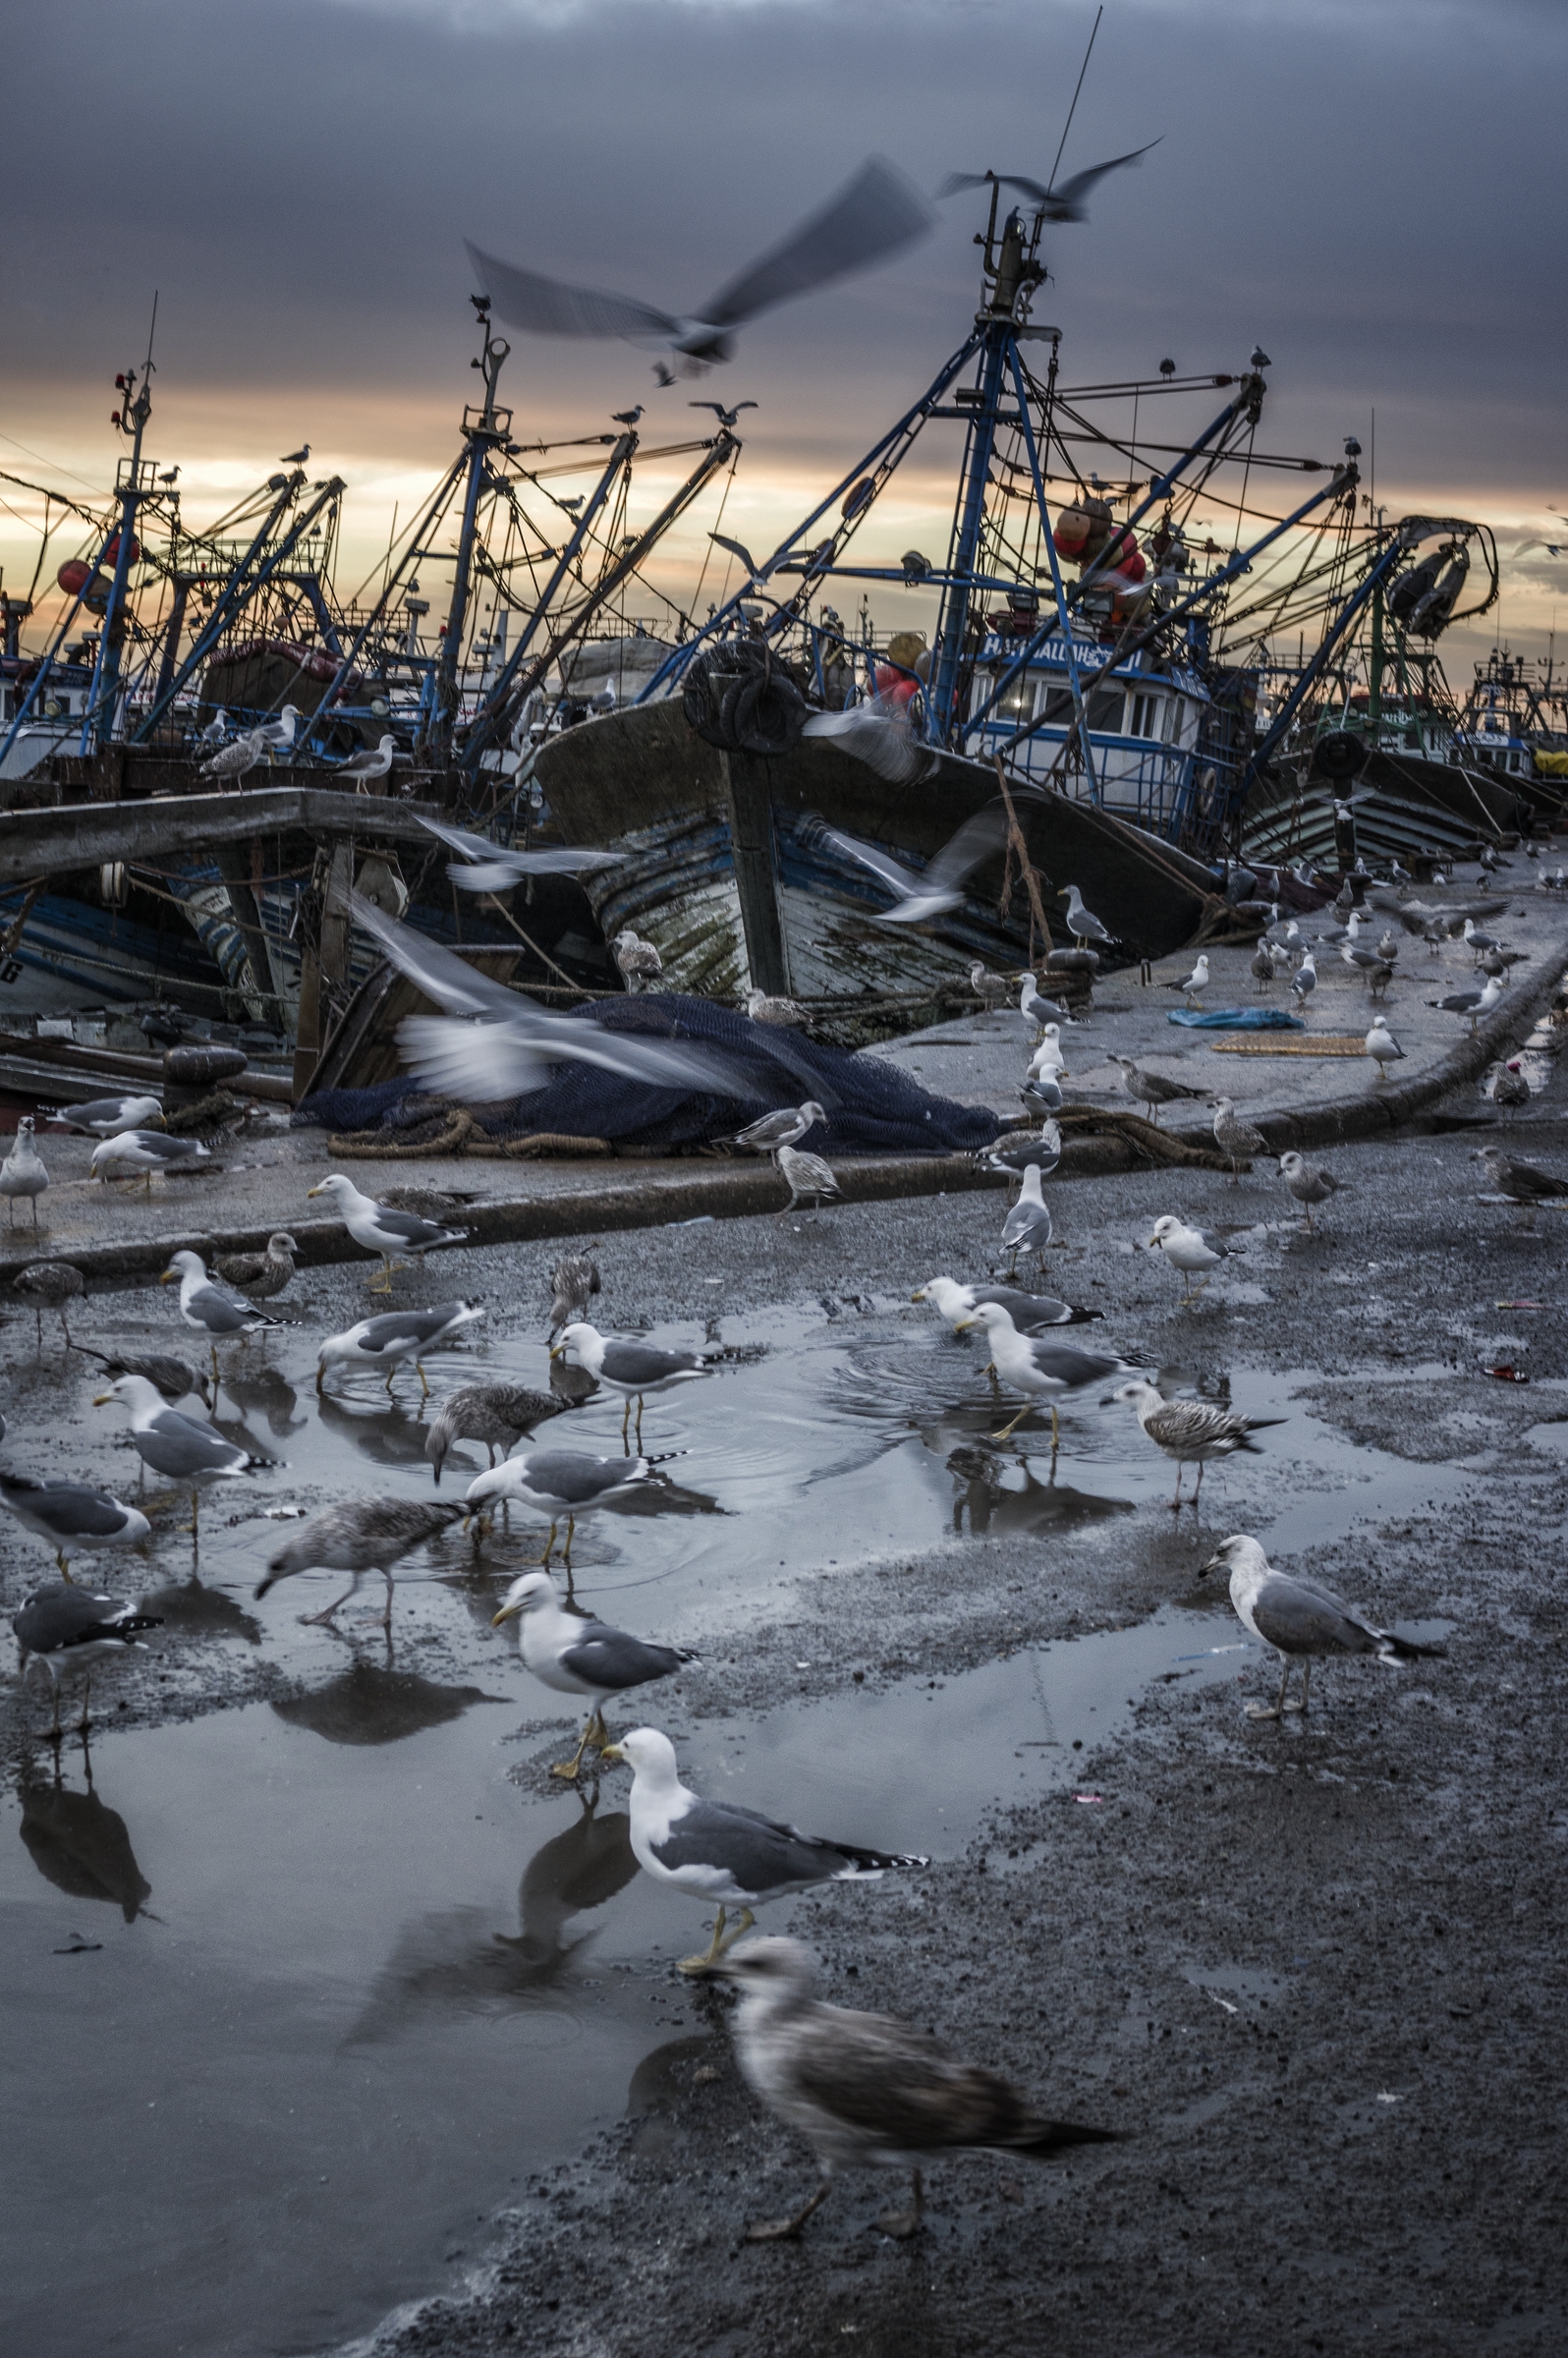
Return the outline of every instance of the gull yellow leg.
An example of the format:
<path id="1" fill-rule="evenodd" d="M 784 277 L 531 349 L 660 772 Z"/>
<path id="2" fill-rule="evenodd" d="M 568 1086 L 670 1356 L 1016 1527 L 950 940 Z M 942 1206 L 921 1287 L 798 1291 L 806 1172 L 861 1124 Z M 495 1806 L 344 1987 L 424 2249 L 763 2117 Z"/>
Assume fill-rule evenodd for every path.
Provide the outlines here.
<path id="1" fill-rule="evenodd" d="M 631 1394 L 625 1396 L 623 1408 L 623 1453 L 625 1453 L 632 1407 Z"/>
<path id="2" fill-rule="evenodd" d="M 421 1396 L 425 1401 L 429 1396 L 429 1386 L 420 1361 L 416 1357 L 416 1370 L 421 1385 Z"/>
<path id="3" fill-rule="evenodd" d="M 744 2230 L 745 2240 L 756 2242 L 793 2239 L 799 2235 L 804 2225 L 824 2201 L 832 2188 L 832 2179 L 826 2177 L 796 2215 L 786 2219 L 749 2223 Z"/>
<path id="4" fill-rule="evenodd" d="M 678 1970 L 689 1975 L 699 1973 L 714 1962 L 721 1953 L 721 1939 L 726 1920 L 726 1912 L 721 1903 L 717 1909 L 709 1950 L 700 1955 L 695 1955 L 679 1961 Z"/>
<path id="5" fill-rule="evenodd" d="M 544 1552 L 539 1561 L 540 1567 L 547 1569 L 551 1559 L 556 1539 L 558 1525 L 557 1520 L 552 1519 L 549 1534 Z"/>
<path id="6" fill-rule="evenodd" d="M 579 1773 L 584 1753 L 593 1738 L 596 1713 L 588 1719 L 582 1733 L 575 1753 L 569 1761 L 553 1765 L 550 1772 L 552 1776 L 575 1781 Z"/>
<path id="7" fill-rule="evenodd" d="M 1030 1412 L 1032 1403 L 1026 1398 L 1025 1403 L 1012 1421 L 1000 1432 L 992 1435 L 993 1440 L 1000 1441 L 1010 1438 L 1019 1425 Z"/>

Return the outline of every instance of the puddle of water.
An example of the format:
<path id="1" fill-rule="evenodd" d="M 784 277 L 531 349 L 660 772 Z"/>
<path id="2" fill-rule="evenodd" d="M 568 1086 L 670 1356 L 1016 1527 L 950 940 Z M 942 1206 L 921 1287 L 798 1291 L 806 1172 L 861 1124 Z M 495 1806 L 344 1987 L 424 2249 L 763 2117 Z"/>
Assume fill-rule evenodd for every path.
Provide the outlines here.
<path id="1" fill-rule="evenodd" d="M 11 2020 L 28 2020 L 31 2078 L 13 2076 L 12 2149 L 29 2159 L 0 2218 L 0 2273 L 26 2290 L 18 2321 L 37 2358 L 317 2347 L 364 2329 L 488 2241 L 484 2219 L 519 2180 L 625 2110 L 688 2016 L 666 1968 L 699 1937 L 700 1912 L 631 1872 L 621 1784 L 607 1779 L 597 1816 L 511 1783 L 514 1725 L 556 1708 L 517 1667 L 515 1630 L 490 1631 L 497 1589 L 543 1534 L 520 1515 L 478 1553 L 455 1531 L 410 1561 L 394 1601 L 399 1636 L 438 1641 L 420 1672 L 356 1648 L 381 1599 L 344 1611 L 345 1639 L 299 1623 L 342 1587 L 341 1575 L 300 1576 L 253 1600 L 267 1558 L 293 1528 L 264 1510 L 355 1495 L 431 1495 L 413 1383 L 390 1404 L 373 1381 L 314 1401 L 309 1335 L 288 1328 L 234 1359 L 220 1421 L 287 1467 L 208 1495 L 198 1578 L 165 1512 L 147 1589 L 166 1627 L 127 1675 L 201 1683 L 210 1665 L 266 1658 L 299 1693 L 187 1722 L 96 1739 L 90 1787 L 74 1748 L 59 1785 L 37 1765 L 6 1799 L 0 1832 L 0 1941 Z M 1044 1421 L 1026 1424 L 1013 1452 L 987 1446 L 1005 1408 L 980 1379 L 984 1353 L 913 1313 L 816 1321 L 779 1311 L 744 1322 L 767 1354 L 647 1408 L 644 1446 L 677 1451 L 670 1488 L 602 1513 L 578 1534 L 579 1594 L 609 1617 L 720 1654 L 768 1613 L 801 1567 L 832 1571 L 948 1542 L 957 1564 L 987 1532 L 1089 1547 L 1156 1528 L 1173 1473 L 1125 1409 L 1070 1404 L 1054 1483 Z M 1003 1658 L 934 1685 L 905 1680 L 818 1700 L 808 1661 L 799 1698 L 756 1720 L 711 1720 L 681 1742 L 699 1784 L 849 1839 L 952 1856 L 1001 1804 L 1078 1781 L 1151 1679 L 1230 1679 L 1247 1660 L 1233 1617 L 1219 1603 Z M 1367 1516 L 1430 1509 L 1464 1477 L 1355 1445 L 1297 1399 L 1311 1374 L 1274 1376 L 1235 1364 L 1232 1404 L 1288 1421 L 1204 1483 L 1204 1528 L 1252 1528 L 1277 1552 L 1319 1545 Z M 83 1407 L 91 1379 L 59 1373 L 39 1406 L 72 1472 L 135 1492 L 136 1472 L 107 1418 Z M 482 1371 L 541 1384 L 545 1353 L 520 1343 L 436 1355 L 432 1397 Z M 599 1400 L 544 1429 L 554 1446 L 617 1450 L 620 1404 Z M 869 1890 L 837 1895 L 824 1909 L 875 1907 Z M 679 1727 L 679 1691 L 648 1715 Z M 102 1946 L 61 1956 L 74 1932 Z M 105 1570 L 129 1593 L 136 1565 Z"/>

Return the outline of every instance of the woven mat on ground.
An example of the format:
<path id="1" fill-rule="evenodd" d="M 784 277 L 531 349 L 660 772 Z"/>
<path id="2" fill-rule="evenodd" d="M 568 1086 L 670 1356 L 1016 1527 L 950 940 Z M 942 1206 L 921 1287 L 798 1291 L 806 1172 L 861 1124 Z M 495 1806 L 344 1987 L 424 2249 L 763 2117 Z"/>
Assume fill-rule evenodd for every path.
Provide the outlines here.
<path id="1" fill-rule="evenodd" d="M 407 1077 L 363 1090 L 329 1090 L 307 1096 L 293 1114 L 295 1126 L 318 1126 L 359 1142 L 353 1151 L 402 1154 L 422 1147 L 425 1152 L 594 1152 L 619 1148 L 700 1149 L 728 1137 L 760 1115 L 815 1097 L 828 1112 L 803 1143 L 818 1154 L 970 1151 L 992 1142 L 1003 1126 L 993 1112 L 932 1095 L 887 1060 L 842 1050 L 762 1025 L 707 1000 L 663 992 L 609 998 L 574 1012 L 568 1020 L 596 1024 L 606 1030 L 710 1041 L 743 1065 L 752 1084 L 746 1095 L 712 1095 L 630 1081 L 587 1063 L 562 1064 L 547 1087 L 505 1104 L 456 1107 L 450 1099 L 427 1095 Z M 452 1145 L 430 1143 L 451 1130 Z"/>
<path id="2" fill-rule="evenodd" d="M 1322 1035 L 1299 1037 L 1266 1036 L 1235 1036 L 1207 1043 L 1214 1052 L 1238 1054 L 1346 1057 L 1366 1055 L 1365 1035 Z"/>

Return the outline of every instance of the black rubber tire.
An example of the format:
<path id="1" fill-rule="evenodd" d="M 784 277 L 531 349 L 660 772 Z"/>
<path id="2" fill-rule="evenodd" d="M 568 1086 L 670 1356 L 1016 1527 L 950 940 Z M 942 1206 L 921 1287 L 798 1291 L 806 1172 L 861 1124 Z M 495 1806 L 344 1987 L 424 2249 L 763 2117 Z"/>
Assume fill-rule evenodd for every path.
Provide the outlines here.
<path id="1" fill-rule="evenodd" d="M 1350 731 L 1337 731 L 1320 738 L 1316 746 L 1313 765 L 1316 772 L 1331 780 L 1343 781 L 1355 778 L 1366 764 L 1368 748 L 1363 740 Z"/>
<path id="2" fill-rule="evenodd" d="M 759 670 L 736 682 L 725 694 L 720 719 L 727 736 L 735 747 L 758 757 L 779 757 L 789 753 L 800 742 L 808 712 L 807 702 L 792 681 L 776 670 Z"/>

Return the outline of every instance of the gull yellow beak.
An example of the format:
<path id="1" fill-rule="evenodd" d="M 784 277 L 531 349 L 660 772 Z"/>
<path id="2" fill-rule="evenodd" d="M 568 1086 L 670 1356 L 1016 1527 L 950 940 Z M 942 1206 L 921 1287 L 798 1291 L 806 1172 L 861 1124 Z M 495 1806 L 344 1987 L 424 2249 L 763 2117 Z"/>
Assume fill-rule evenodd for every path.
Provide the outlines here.
<path id="1" fill-rule="evenodd" d="M 113 1404 L 114 1395 L 108 1391 L 103 1394 L 94 1396 L 92 1404 L 96 1406 L 100 1406 Z"/>
<path id="2" fill-rule="evenodd" d="M 968 1315 L 954 1325 L 954 1333 L 961 1333 L 983 1322 L 973 1315 Z"/>
<path id="3" fill-rule="evenodd" d="M 310 1188 L 308 1192 L 308 1199 L 316 1197 L 325 1192 L 321 1184 Z"/>
<path id="4" fill-rule="evenodd" d="M 492 1616 L 492 1627 L 497 1627 L 519 1614 L 522 1606 L 518 1603 L 506 1603 Z"/>
<path id="5" fill-rule="evenodd" d="M 171 1268 L 162 1273 L 158 1281 L 160 1285 L 179 1281 L 181 1273 Z"/>
<path id="6" fill-rule="evenodd" d="M 624 1765 L 625 1757 L 620 1747 L 613 1744 L 600 1750 L 599 1759 L 601 1765 Z"/>
<path id="7" fill-rule="evenodd" d="M 549 1348 L 549 1356 L 552 1361 L 565 1358 L 564 1346 L 560 1344 L 552 1344 Z"/>
<path id="8" fill-rule="evenodd" d="M 913 1293 L 910 1298 L 911 1302 L 915 1304 L 924 1303 L 926 1296 L 925 1289 L 922 1288 Z"/>

